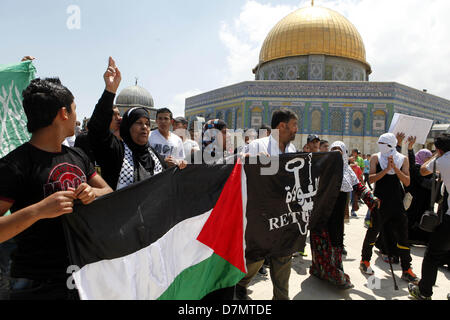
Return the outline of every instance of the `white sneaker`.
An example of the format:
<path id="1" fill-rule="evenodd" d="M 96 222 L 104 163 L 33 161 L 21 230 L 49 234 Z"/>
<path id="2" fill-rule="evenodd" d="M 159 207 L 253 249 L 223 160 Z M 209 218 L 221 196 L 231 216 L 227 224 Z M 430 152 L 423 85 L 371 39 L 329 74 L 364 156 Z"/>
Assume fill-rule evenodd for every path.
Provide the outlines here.
<path id="1" fill-rule="evenodd" d="M 363 262 L 361 262 L 360 265 L 360 270 L 365 274 L 370 275 L 374 275 L 374 271 L 373 270 L 370 266 L 370 263 L 368 267 L 367 264 Z"/>

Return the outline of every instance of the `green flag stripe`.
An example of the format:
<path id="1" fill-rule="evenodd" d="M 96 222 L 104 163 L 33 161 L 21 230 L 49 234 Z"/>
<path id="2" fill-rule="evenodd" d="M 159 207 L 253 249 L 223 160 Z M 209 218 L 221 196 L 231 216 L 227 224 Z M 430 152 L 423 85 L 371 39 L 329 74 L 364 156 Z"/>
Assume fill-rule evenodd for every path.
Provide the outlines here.
<path id="1" fill-rule="evenodd" d="M 233 286 L 243 278 L 245 274 L 228 262 L 216 254 L 212 254 L 212 256 L 196 265 L 185 270 L 177 276 L 173 282 L 165 292 L 160 296 L 158 300 L 200 300 L 209 293 L 216 290 Z"/>

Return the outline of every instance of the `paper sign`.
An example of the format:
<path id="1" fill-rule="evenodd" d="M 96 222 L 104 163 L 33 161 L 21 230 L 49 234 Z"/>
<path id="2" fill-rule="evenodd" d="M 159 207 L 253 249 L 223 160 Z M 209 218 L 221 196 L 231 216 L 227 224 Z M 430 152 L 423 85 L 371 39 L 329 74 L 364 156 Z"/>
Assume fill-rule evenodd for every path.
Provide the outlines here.
<path id="1" fill-rule="evenodd" d="M 433 124 L 433 120 L 421 118 L 395 113 L 390 126 L 389 133 L 397 134 L 398 133 L 405 133 L 405 139 L 411 136 L 416 137 L 416 143 L 421 144 L 425 144 L 428 136 L 432 128 Z"/>

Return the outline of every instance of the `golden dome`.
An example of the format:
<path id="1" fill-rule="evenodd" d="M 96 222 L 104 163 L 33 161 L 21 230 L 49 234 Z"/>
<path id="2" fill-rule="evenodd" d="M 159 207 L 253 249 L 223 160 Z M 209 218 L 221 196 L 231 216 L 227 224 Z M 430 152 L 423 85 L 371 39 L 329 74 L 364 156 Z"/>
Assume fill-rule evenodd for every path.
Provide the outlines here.
<path id="1" fill-rule="evenodd" d="M 365 46 L 359 33 L 352 23 L 340 14 L 330 9 L 322 7 L 311 6 L 297 10 L 284 18 L 271 30 L 264 42 L 260 54 L 260 66 L 264 63 L 277 59 L 295 56 L 315 54 L 342 57 L 358 61 L 364 64 L 368 73 L 371 73 L 371 67 L 366 61 L 366 57 Z"/>

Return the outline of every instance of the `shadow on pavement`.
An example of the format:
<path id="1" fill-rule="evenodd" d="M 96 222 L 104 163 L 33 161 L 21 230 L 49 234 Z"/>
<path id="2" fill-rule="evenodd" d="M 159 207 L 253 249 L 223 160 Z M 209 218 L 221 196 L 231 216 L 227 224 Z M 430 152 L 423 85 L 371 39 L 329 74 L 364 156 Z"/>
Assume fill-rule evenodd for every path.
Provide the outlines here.
<path id="1" fill-rule="evenodd" d="M 268 283 L 272 284 L 270 278 L 270 270 L 269 268 L 265 268 L 267 269 L 267 275 L 261 275 L 259 272 L 254 276 L 249 285 L 249 287 L 254 285 L 260 282 L 264 282 L 268 281 Z M 251 291 L 250 288 L 249 290 Z"/>
<path id="2" fill-rule="evenodd" d="M 398 276 L 398 272 L 395 273 L 396 280 L 399 290 L 395 290 L 394 284 L 391 273 L 389 268 L 389 272 L 387 272 L 383 275 L 377 274 L 374 275 L 380 280 L 378 288 L 370 289 L 376 297 L 385 299 L 386 300 L 399 300 L 395 298 L 400 298 L 400 297 L 404 298 L 409 296 L 408 288 L 408 284 L 406 281 L 402 280 Z M 364 285 L 368 288 L 368 284 Z"/>
<path id="3" fill-rule="evenodd" d="M 305 260 L 305 258 L 300 256 L 301 257 L 294 257 L 292 261 L 292 269 L 299 275 L 306 275 L 308 274 L 308 270 L 311 265 L 311 261 L 307 256 Z"/>
<path id="4" fill-rule="evenodd" d="M 359 259 L 356 259 L 352 258 L 354 259 L 350 258 L 350 259 L 346 257 L 348 256 L 344 256 L 343 259 L 344 262 L 351 262 L 358 261 L 359 263 Z"/>
<path id="5" fill-rule="evenodd" d="M 443 267 L 439 268 L 439 272 L 443 273 L 447 279 L 448 280 L 450 280 L 450 272 L 447 267 L 446 265 L 445 267 Z M 449 287 L 449 291 L 450 293 L 450 289 Z"/>
<path id="6" fill-rule="evenodd" d="M 390 275 L 390 265 L 382 259 L 381 255 L 379 255 L 376 259 L 374 263 L 375 266 L 384 271 L 389 273 Z M 397 273 L 402 271 L 401 266 L 400 264 L 392 264 L 394 272 L 398 272 Z"/>
<path id="7" fill-rule="evenodd" d="M 393 300 L 398 297 L 405 297 L 409 296 L 408 287 L 408 283 L 401 279 L 402 273 L 401 264 L 393 264 L 393 269 L 395 277 L 396 282 L 399 289 L 397 292 L 395 289 L 392 274 L 389 263 L 384 262 L 380 255 L 375 261 L 375 265 L 379 268 L 376 271 L 374 276 L 380 281 L 380 286 L 377 288 L 371 289 L 375 296 L 389 300 Z M 420 270 L 413 270 L 417 275 Z M 367 284 L 364 286 L 368 287 Z M 365 276 L 368 278 L 370 276 Z"/>
<path id="8" fill-rule="evenodd" d="M 350 295 L 351 294 L 357 295 L 366 300 L 375 300 L 375 298 L 365 293 L 355 289 L 347 290 L 341 290 L 337 288 L 333 285 L 325 281 L 319 279 L 313 276 L 310 276 L 300 284 L 300 290 L 293 298 L 293 300 L 353 300 Z M 295 291 L 296 288 L 289 289 Z"/>

